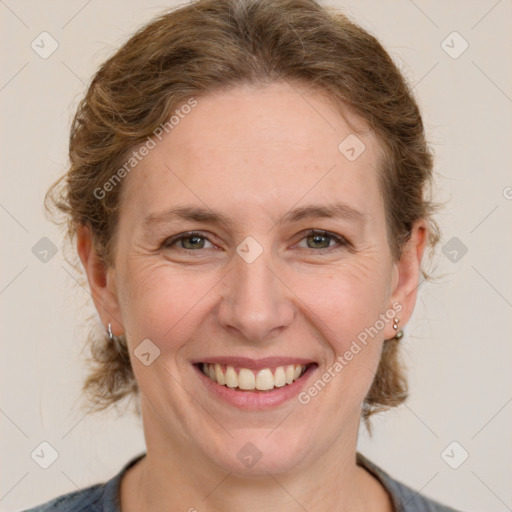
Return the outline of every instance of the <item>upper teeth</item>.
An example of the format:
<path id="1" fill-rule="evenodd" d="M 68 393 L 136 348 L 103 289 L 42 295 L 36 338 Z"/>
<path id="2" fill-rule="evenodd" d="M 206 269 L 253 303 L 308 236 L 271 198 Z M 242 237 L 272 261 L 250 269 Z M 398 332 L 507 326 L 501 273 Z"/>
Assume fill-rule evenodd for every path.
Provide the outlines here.
<path id="1" fill-rule="evenodd" d="M 274 369 L 266 368 L 255 371 L 245 368 L 240 368 L 237 372 L 233 366 L 226 366 L 224 371 L 221 364 L 207 363 L 202 363 L 202 370 L 205 375 L 219 384 L 232 388 L 239 388 L 243 390 L 251 390 L 255 389 L 263 391 L 270 390 L 276 387 L 281 387 L 290 384 L 296 380 L 304 373 L 306 366 L 302 365 L 293 365 L 281 366 Z"/>

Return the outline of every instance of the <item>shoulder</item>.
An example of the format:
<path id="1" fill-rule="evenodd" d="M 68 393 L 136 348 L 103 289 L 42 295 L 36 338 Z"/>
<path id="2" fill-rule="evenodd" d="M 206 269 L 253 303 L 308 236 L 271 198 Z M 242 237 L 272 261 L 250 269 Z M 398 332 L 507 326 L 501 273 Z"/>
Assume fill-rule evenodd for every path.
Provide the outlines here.
<path id="1" fill-rule="evenodd" d="M 84 510 L 96 510 L 100 511 L 103 510 L 102 502 L 106 484 L 96 484 L 96 485 L 60 496 L 40 505 L 25 511 L 26 512 L 51 512 L 55 511 L 64 512 L 78 512 Z"/>
<path id="2" fill-rule="evenodd" d="M 146 454 L 142 454 L 131 460 L 124 466 L 120 472 L 107 482 L 98 484 L 63 495 L 53 499 L 47 502 L 26 510 L 23 512 L 79 512 L 83 511 L 98 512 L 120 512 L 119 499 L 119 490 L 121 480 L 126 471 L 142 458 Z"/>
<path id="3" fill-rule="evenodd" d="M 394 479 L 386 472 L 358 452 L 357 455 L 357 463 L 362 466 L 375 476 L 381 483 L 391 496 L 393 503 L 396 512 L 460 512 L 456 510 L 440 503 L 423 495 L 406 485 Z"/>

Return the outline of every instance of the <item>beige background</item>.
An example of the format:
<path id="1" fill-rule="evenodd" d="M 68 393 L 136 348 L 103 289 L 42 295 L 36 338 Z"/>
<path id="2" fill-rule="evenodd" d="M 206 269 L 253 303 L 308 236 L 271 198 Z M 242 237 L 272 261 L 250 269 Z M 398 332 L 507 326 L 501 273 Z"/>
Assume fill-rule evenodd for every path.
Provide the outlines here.
<path id="1" fill-rule="evenodd" d="M 376 419 L 373 440 L 362 432 L 359 450 L 396 477 L 426 494 L 465 511 L 512 511 L 512 409 L 511 334 L 512 323 L 511 220 L 512 200 L 511 147 L 512 78 L 510 52 L 512 45 L 512 5 L 510 1 L 332 1 L 380 39 L 411 81 L 419 99 L 430 140 L 437 154 L 438 198 L 449 203 L 438 219 L 443 230 L 443 245 L 455 236 L 468 249 L 466 254 L 448 244 L 447 256 L 439 251 L 434 262 L 440 281 L 422 285 L 414 317 L 408 326 L 404 350 L 410 376 L 411 396 L 407 404 Z M 0 509 L 11 512 L 112 477 L 131 457 L 145 450 L 139 422 L 131 416 L 85 414 L 78 408 L 83 371 L 81 351 L 87 292 L 75 283 L 75 273 L 63 257 L 60 233 L 43 216 L 42 197 L 49 184 L 65 170 L 69 123 L 75 107 L 94 71 L 136 28 L 173 3 L 152 1 L 54 1 L 0 0 L 2 64 L 0 78 L 2 184 L 0 198 L 0 218 L 3 242 L 0 284 L 2 393 L 0 400 L 1 451 Z M 44 440 L 57 450 L 59 458 L 45 471 L 32 460 L 31 453 Z M 470 454 L 458 469 L 451 469 L 440 454 L 454 440 Z M 30 45 L 45 30 L 58 42 L 58 50 L 43 60 Z M 470 46 L 457 58 L 450 57 L 441 44 L 455 30 Z M 60 250 L 45 263 L 39 260 L 36 243 L 46 236 Z M 443 45 L 453 56 L 463 48 L 464 41 L 454 34 Z M 461 448 L 456 447 L 449 462 L 459 460 Z"/>

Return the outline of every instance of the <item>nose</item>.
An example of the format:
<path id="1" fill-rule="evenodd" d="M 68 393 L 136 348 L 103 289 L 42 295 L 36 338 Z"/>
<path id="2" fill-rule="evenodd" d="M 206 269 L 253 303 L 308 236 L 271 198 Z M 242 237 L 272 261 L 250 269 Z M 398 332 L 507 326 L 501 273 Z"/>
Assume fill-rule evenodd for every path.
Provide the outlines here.
<path id="1" fill-rule="evenodd" d="M 249 263 L 237 254 L 234 255 L 233 268 L 224 279 L 225 285 L 218 311 L 219 321 L 224 328 L 232 331 L 236 331 L 238 335 L 252 342 L 265 341 L 270 340 L 279 335 L 292 323 L 295 312 L 293 300 L 293 293 L 276 270 L 269 250 L 265 250 L 255 261 Z"/>

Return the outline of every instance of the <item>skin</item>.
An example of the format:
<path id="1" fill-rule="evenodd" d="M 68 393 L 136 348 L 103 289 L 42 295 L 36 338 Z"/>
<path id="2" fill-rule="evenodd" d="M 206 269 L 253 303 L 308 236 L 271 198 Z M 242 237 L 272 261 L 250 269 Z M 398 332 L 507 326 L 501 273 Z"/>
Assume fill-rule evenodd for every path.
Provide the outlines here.
<path id="1" fill-rule="evenodd" d="M 79 229 L 77 245 L 103 325 L 111 322 L 114 335 L 126 334 L 140 392 L 147 456 L 125 475 L 121 487 L 122 511 L 143 510 L 278 510 L 393 511 L 389 496 L 375 478 L 354 463 L 362 403 L 372 383 L 384 341 L 395 335 L 391 321 L 305 406 L 294 399 L 267 411 L 243 411 L 214 397 L 200 381 L 190 361 L 213 356 L 285 356 L 309 358 L 318 364 L 312 383 L 346 351 L 356 336 L 399 302 L 400 328 L 406 324 L 413 311 L 427 229 L 423 219 L 415 223 L 410 241 L 399 261 L 393 259 L 386 235 L 385 213 L 376 170 L 381 146 L 373 133 L 348 111 L 342 117 L 325 97 L 278 82 L 265 87 L 245 86 L 196 98 L 199 104 L 144 158 L 124 181 L 114 264 L 107 267 L 94 252 L 88 228 Z M 146 227 L 144 218 L 184 203 L 220 211 L 232 220 L 230 225 L 193 221 L 174 221 Z M 282 225 L 279 220 L 293 207 L 341 202 L 361 212 L 363 219 L 312 218 Z M 353 130 L 356 125 L 367 149 L 352 163 L 337 148 Z M 161 349 L 160 357 L 145 367 L 132 352 L 147 337 Z M 256 239 L 264 251 L 253 263 L 246 263 L 235 250 L 248 235 Z M 263 454 L 253 468 L 243 466 L 236 454 L 249 441 Z M 190 230 L 201 231 L 206 238 L 199 239 L 199 250 L 188 239 L 162 248 L 164 239 Z M 310 229 L 325 230 L 348 239 L 348 245 L 340 245 L 331 237 L 316 239 L 305 232 Z"/>

